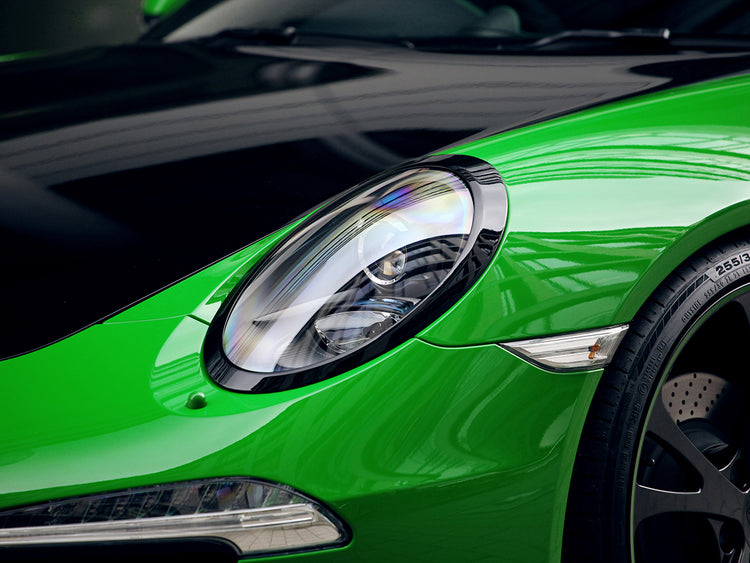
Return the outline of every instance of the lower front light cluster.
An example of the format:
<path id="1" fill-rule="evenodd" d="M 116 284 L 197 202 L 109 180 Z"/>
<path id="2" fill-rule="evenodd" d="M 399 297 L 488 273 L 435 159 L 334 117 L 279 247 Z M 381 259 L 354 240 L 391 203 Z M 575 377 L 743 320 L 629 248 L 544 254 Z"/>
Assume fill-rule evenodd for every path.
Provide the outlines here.
<path id="1" fill-rule="evenodd" d="M 297 492 L 282 486 L 248 478 L 226 478 L 168 484 L 63 500 L 0 512 L 0 547 L 58 544 L 202 538 L 217 539 L 231 543 L 240 555 L 273 552 L 284 552 L 343 545 L 350 539 L 346 528 L 336 517 L 319 504 Z"/>

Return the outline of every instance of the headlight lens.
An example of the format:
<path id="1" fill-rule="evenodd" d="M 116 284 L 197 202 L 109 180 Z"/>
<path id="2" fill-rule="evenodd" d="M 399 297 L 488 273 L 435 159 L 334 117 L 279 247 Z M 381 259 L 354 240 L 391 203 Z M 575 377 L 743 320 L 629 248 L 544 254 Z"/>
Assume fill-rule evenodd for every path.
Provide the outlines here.
<path id="1" fill-rule="evenodd" d="M 473 202 L 468 189 L 457 177 L 441 171 L 420 169 L 402 173 L 345 203 L 287 245 L 274 261 L 263 269 L 246 289 L 232 311 L 223 332 L 223 346 L 228 359 L 242 369 L 264 373 L 288 371 L 312 366 L 367 343 L 397 323 L 446 278 L 466 245 L 473 218 Z"/>
<path id="2" fill-rule="evenodd" d="M 266 391 L 292 387 L 333 375 L 330 364 L 364 349 L 373 342 L 391 336 L 430 301 L 443 300 L 432 312 L 446 310 L 452 297 L 443 294 L 446 281 L 463 268 L 460 279 L 474 281 L 496 247 L 507 210 L 505 193 L 496 171 L 486 163 L 465 157 L 459 160 L 483 171 L 484 185 L 465 167 L 441 167 L 423 166 L 402 170 L 364 185 L 332 203 L 306 223 L 253 272 L 214 323 L 207 342 L 209 371 L 220 384 L 237 390 Z M 398 343 L 390 338 L 378 353 Z M 306 371 L 306 376 L 282 380 L 280 376 L 294 376 Z M 309 373 L 323 366 L 330 366 L 323 372 Z M 484 255 L 475 259 L 480 246 Z"/>

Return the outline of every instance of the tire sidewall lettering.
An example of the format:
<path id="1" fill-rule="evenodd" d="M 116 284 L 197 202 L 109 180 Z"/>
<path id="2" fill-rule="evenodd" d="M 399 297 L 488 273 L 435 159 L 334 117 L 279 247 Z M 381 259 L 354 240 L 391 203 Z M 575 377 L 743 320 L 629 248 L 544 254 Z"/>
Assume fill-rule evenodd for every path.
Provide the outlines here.
<path id="1" fill-rule="evenodd" d="M 588 544 L 584 547 L 570 539 L 571 548 L 563 552 L 584 556 L 581 560 L 615 563 L 630 563 L 630 501 L 639 465 L 640 448 L 647 415 L 658 396 L 661 383 L 686 338 L 692 338 L 697 323 L 702 323 L 704 313 L 711 313 L 718 302 L 750 281 L 750 239 L 731 240 L 727 237 L 725 244 L 718 244 L 688 259 L 657 288 L 630 324 L 630 329 L 611 365 L 605 370 L 586 423 L 596 430 L 593 441 L 588 442 L 582 438 L 578 453 L 587 472 L 574 482 L 574 487 L 590 492 L 569 503 L 572 510 L 608 516 L 589 531 L 585 525 L 573 525 L 578 538 L 587 537 Z M 590 491 L 593 487 L 599 495 L 594 505 Z M 579 560 L 565 556 L 565 563 Z M 606 450 L 602 450 L 601 441 L 606 442 Z M 587 460 L 600 460 L 598 464 Z"/>

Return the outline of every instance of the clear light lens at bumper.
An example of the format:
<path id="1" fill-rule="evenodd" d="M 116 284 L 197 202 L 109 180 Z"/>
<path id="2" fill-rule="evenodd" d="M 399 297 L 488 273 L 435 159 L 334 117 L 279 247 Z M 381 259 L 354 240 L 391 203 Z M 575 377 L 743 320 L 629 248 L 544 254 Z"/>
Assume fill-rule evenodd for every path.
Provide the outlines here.
<path id="1" fill-rule="evenodd" d="M 570 334 L 504 343 L 500 346 L 532 363 L 553 371 L 574 371 L 601 368 L 609 364 L 613 355 L 627 330 L 627 324 L 612 327 Z"/>
<path id="2" fill-rule="evenodd" d="M 231 542 L 244 555 L 260 552 L 279 551 L 338 545 L 346 542 L 346 533 L 335 517 L 315 502 L 293 491 L 267 483 L 248 479 L 214 479 L 203 481 L 179 483 L 71 499 L 0 512 L 0 546 L 7 546 L 193 538 L 218 538 Z"/>
<path id="3" fill-rule="evenodd" d="M 397 324 L 444 281 L 464 254 L 473 225 L 474 203 L 469 188 L 457 175 L 445 170 L 422 168 L 399 173 L 368 188 L 344 201 L 287 241 L 267 264 L 260 269 L 235 303 L 223 329 L 222 346 L 228 361 L 241 369 L 258 373 L 274 373 L 298 370 L 323 363 L 367 344 Z"/>

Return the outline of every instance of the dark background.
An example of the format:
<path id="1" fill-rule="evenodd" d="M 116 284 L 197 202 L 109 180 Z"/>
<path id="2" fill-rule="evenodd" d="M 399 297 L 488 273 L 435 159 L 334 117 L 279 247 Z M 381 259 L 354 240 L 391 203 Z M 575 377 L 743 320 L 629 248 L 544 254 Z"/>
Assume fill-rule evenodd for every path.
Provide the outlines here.
<path id="1" fill-rule="evenodd" d="M 63 51 L 98 44 L 114 44 L 135 39 L 146 29 L 140 17 L 141 0 L 0 0 L 0 56 L 29 51 Z"/>

